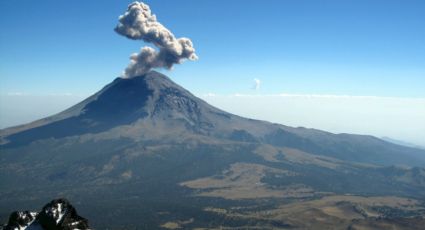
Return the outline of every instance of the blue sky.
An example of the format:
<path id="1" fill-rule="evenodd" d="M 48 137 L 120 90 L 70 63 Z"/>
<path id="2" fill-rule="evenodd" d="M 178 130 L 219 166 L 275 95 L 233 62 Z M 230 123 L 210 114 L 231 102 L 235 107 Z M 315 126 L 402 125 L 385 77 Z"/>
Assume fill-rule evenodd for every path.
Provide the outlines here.
<path id="1" fill-rule="evenodd" d="M 425 97 L 425 13 L 425 1 L 390 1 L 386 0 L 348 1 L 270 1 L 164 1 L 146 1 L 161 22 L 179 37 L 184 36 L 191 38 L 200 57 L 199 61 L 178 66 L 169 75 L 189 89 L 200 92 L 213 91 L 220 93 L 230 93 L 246 91 L 253 78 L 262 79 L 264 91 L 271 92 L 314 93 L 419 97 Z M 1 69 L 1 92 L 35 92 L 46 91 L 55 93 L 92 92 L 118 76 L 128 63 L 129 54 L 138 51 L 143 44 L 136 41 L 127 40 L 113 31 L 117 18 L 131 1 L 64 1 L 58 0 L 34 1 L 0 1 L 0 25 L 3 31 L 0 36 Z"/>
<path id="2" fill-rule="evenodd" d="M 144 2 L 149 4 L 159 21 L 172 31 L 177 37 L 189 37 L 193 42 L 200 60 L 194 62 L 187 62 L 171 71 L 163 71 L 178 83 L 198 95 L 212 93 L 221 95 L 240 94 L 314 94 L 417 98 L 425 98 L 425 1 L 360 0 L 308 1 L 299 0 L 233 1 L 216 0 L 212 1 L 187 0 L 181 1 L 153 0 Z M 85 96 L 93 93 L 118 76 L 128 63 L 130 54 L 138 51 L 144 44 L 139 41 L 132 41 L 118 35 L 113 31 L 119 15 L 123 13 L 130 1 L 103 0 L 95 1 L 77 0 L 71 1 L 53 0 L 35 1 L 25 0 L 17 1 L 0 1 L 0 92 L 3 104 L 13 99 L 4 97 L 18 94 L 57 95 L 68 94 Z M 261 81 L 261 87 L 257 90 L 252 90 L 255 77 Z M 15 106 L 26 106 L 23 102 Z"/>

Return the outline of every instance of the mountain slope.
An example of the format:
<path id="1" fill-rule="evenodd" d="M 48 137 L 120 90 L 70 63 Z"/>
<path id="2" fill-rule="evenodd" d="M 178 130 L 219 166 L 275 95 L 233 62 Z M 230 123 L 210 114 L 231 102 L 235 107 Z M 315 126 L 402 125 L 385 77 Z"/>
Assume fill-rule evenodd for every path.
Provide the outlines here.
<path id="1" fill-rule="evenodd" d="M 65 196 L 81 205 L 80 211 L 91 220 L 98 229 L 107 226 L 143 227 L 150 229 L 158 228 L 164 220 L 178 220 L 193 227 L 207 225 L 213 217 L 218 219 L 211 226 L 229 225 L 230 217 L 207 211 L 208 207 L 219 204 L 224 207 L 240 207 L 277 208 L 269 205 L 296 199 L 314 199 L 329 195 L 353 194 L 363 196 L 399 196 L 423 200 L 425 194 L 425 151 L 393 144 L 371 136 L 343 134 L 334 134 L 318 130 L 292 127 L 240 117 L 213 107 L 173 82 L 168 77 L 156 72 L 150 72 L 142 76 L 128 79 L 118 78 L 91 97 L 59 114 L 28 124 L 1 130 L 0 163 L 0 211 L 0 217 L 4 218 L 14 209 L 36 207 L 56 196 Z M 242 226 L 248 223 L 243 219 L 237 219 L 234 226 Z M 113 208 L 114 212 L 106 214 L 99 210 Z M 147 217 L 143 222 L 135 221 L 139 216 Z M 192 217 L 195 221 L 187 222 Z"/>

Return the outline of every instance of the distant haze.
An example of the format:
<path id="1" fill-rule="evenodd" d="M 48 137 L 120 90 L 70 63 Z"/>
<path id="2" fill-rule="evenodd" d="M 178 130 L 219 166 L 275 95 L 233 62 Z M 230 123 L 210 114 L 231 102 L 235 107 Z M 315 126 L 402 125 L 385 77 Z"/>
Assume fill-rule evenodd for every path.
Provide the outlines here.
<path id="1" fill-rule="evenodd" d="M 418 145 L 425 146 L 425 98 L 403 98 L 360 96 L 328 95 L 317 95 L 277 94 L 273 95 L 249 94 L 218 95 L 211 93 L 197 95 L 209 103 L 224 110 L 241 116 L 274 122 L 296 127 L 300 126 L 319 129 L 337 133 L 347 133 L 368 134 L 380 137 L 384 136 Z M 4 128 L 29 122 L 57 113 L 79 102 L 89 95 L 74 95 L 70 94 L 56 95 L 29 95 L 17 93 L 0 95 L 0 127 Z"/>
<path id="2" fill-rule="evenodd" d="M 386 136 L 425 147 L 425 98 L 403 98 L 360 96 L 332 95 L 281 94 L 269 95 L 249 95 L 245 94 L 223 95 L 216 95 L 211 93 L 200 96 L 205 100 L 211 104 L 225 110 L 242 116 L 274 122 L 296 127 L 300 126 L 325 130 L 332 132 L 339 133 L 369 134 L 379 137 Z"/>
<path id="3" fill-rule="evenodd" d="M 0 128 L 5 128 L 26 123 L 49 116 L 64 110 L 73 105 L 85 99 L 88 95 L 57 94 L 44 95 L 38 94 L 37 95 L 21 93 L 0 94 Z"/>

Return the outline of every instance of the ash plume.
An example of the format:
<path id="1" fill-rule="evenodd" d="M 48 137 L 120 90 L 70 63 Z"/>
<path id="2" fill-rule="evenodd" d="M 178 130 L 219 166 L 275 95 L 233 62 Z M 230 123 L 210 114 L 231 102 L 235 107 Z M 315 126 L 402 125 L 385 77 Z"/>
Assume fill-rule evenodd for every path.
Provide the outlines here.
<path id="1" fill-rule="evenodd" d="M 130 56 L 130 63 L 124 71 L 123 76 L 128 78 L 144 74 L 153 68 L 162 68 L 171 69 L 174 64 L 179 64 L 186 59 L 193 60 L 197 60 L 198 57 L 196 56 L 192 41 L 188 38 L 176 38 L 173 33 L 160 23 L 157 20 L 156 15 L 152 14 L 149 6 L 141 2 L 133 2 L 128 7 L 127 11 L 119 17 L 119 22 L 115 29 L 117 33 L 133 40 L 142 40 L 147 43 L 151 43 L 159 49 L 159 51 L 147 46 L 143 47 L 139 53 L 135 53 Z"/>

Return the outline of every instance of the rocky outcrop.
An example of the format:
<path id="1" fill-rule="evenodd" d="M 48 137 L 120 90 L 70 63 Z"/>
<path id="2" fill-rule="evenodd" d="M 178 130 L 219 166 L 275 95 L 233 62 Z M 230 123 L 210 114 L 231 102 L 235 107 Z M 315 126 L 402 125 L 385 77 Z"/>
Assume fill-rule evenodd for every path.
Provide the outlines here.
<path id="1" fill-rule="evenodd" d="M 20 211 L 16 211 L 11 214 L 8 221 L 7 225 L 2 228 L 5 230 L 89 230 L 88 221 L 84 218 L 78 215 L 76 209 L 72 206 L 68 200 L 64 199 L 55 199 L 50 202 L 44 206 L 40 212 Z"/>

